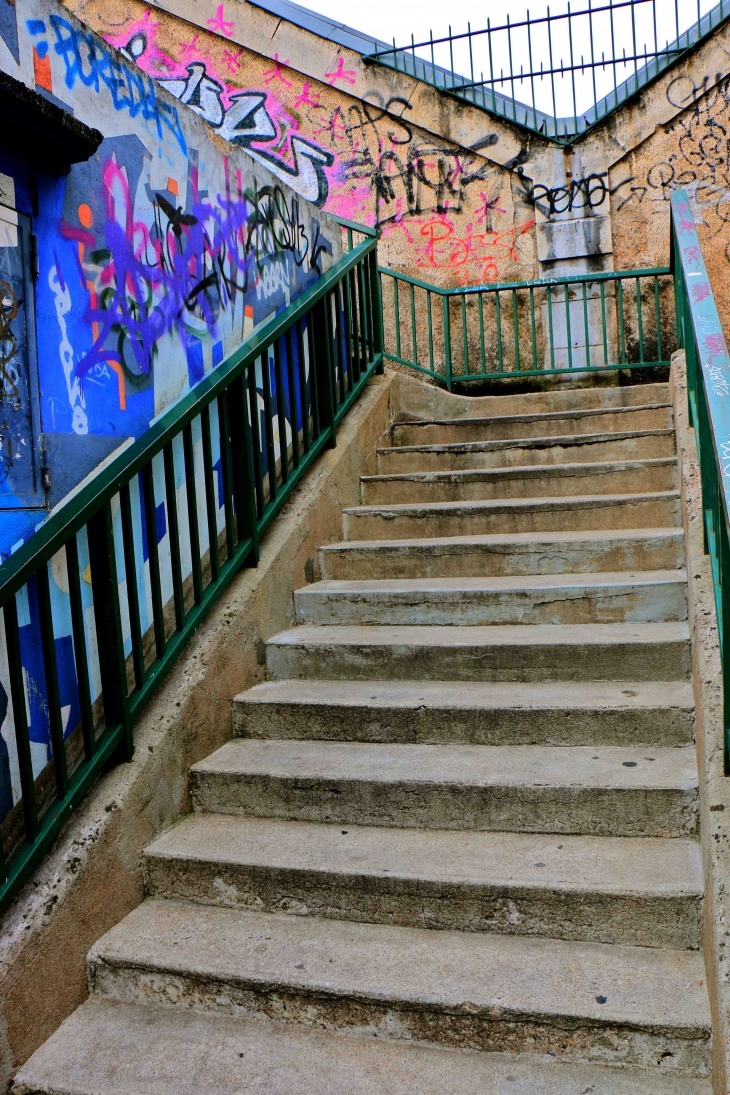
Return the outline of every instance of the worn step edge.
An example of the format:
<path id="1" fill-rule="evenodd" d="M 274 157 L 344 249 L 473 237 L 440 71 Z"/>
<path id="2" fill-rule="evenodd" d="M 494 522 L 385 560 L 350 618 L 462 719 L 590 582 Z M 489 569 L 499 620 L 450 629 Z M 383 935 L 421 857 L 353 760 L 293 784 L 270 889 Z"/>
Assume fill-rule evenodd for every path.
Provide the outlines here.
<path id="1" fill-rule="evenodd" d="M 711 1081 L 661 1072 L 660 1088 L 657 1073 L 559 1063 L 546 1056 L 477 1053 L 301 1028 L 265 1020 L 213 1015 L 164 1005 L 136 1004 L 94 996 L 80 1006 L 17 1072 L 11 1095 L 231 1095 L 235 1092 L 251 1095 L 488 1095 L 611 1095 L 712 1095 Z"/>
<path id="2" fill-rule="evenodd" d="M 145 851 L 145 891 L 151 895 L 274 912 L 437 929 L 481 931 L 680 949 L 699 948 L 702 883 L 699 845 L 684 840 L 577 837 L 365 827 L 331 825 L 213 814 L 192 815 L 154 841 Z"/>
<path id="3" fill-rule="evenodd" d="M 358 740 L 363 742 L 441 744 L 631 745 L 648 744 L 671 746 L 692 743 L 694 732 L 694 698 L 690 682 L 481 682 L 349 680 L 285 680 L 264 682 L 235 697 L 232 704 L 232 727 L 235 736 L 291 739 Z"/>
<path id="4" fill-rule="evenodd" d="M 477 933 L 428 930 L 259 913 L 167 900 L 146 900 L 94 945 L 87 959 L 91 992 L 144 1003 L 174 1000 L 178 1006 L 208 1008 L 219 1013 L 261 1015 L 306 1025 L 364 1031 L 385 1037 L 486 1050 L 550 1052 L 561 1058 L 651 1068 L 671 1055 L 675 1072 L 703 1076 L 710 1068 L 710 1019 L 702 960 L 699 953 Z"/>
<path id="5" fill-rule="evenodd" d="M 586 495 L 505 499 L 495 499 L 464 501 L 444 501 L 361 505 L 343 508 L 343 515 L 366 516 L 379 515 L 387 517 L 431 515 L 444 515 L 451 511 L 458 514 L 471 511 L 477 513 L 481 511 L 508 513 L 515 510 L 527 511 L 566 510 L 583 508 L 598 509 L 614 506 L 630 506 L 648 502 L 678 501 L 680 496 L 678 491 L 641 492 L 613 495 Z"/>
<path id="6" fill-rule="evenodd" d="M 504 467 L 455 470 L 395 472 L 385 474 L 360 476 L 360 481 L 364 486 L 390 483 L 451 484 L 525 479 L 576 478 L 609 475 L 617 475 L 634 471 L 645 471 L 671 469 L 676 471 L 677 463 L 676 456 L 667 457 L 613 461 L 527 465 Z"/>
<path id="7" fill-rule="evenodd" d="M 646 404 L 613 406 L 594 408 L 577 408 L 538 413 L 539 412 L 521 414 L 499 415 L 479 418 L 475 417 L 420 419 L 402 419 L 394 423 L 391 429 L 407 426 L 427 426 L 436 425 L 440 426 L 487 425 L 496 421 L 502 423 L 519 421 L 530 422 L 542 420 L 548 421 L 564 418 L 572 419 L 629 413 L 639 413 L 654 410 L 673 410 L 673 404 L 669 402 L 655 402 Z"/>
<path id="8" fill-rule="evenodd" d="M 385 456 L 414 453 L 437 454 L 452 454 L 500 451 L 523 447 L 533 449 L 560 447 L 585 446 L 655 437 L 670 438 L 675 436 L 674 429 L 649 429 L 645 430 L 606 432 L 592 434 L 574 434 L 512 439 L 501 439 L 472 442 L 435 443 L 422 445 L 377 447 L 376 454 Z"/>
<path id="9" fill-rule="evenodd" d="M 651 837 L 694 836 L 697 825 L 697 768 L 694 748 L 501 746 L 382 744 L 304 740 L 237 738 L 190 768 L 191 796 L 196 810 L 303 821 L 411 828 L 577 834 L 600 836 Z"/>

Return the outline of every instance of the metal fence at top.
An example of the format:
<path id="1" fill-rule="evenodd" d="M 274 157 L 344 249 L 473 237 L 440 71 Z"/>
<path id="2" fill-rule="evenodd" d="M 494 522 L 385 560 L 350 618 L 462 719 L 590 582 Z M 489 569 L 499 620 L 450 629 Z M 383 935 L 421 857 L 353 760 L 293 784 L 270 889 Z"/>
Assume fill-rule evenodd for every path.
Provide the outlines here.
<path id="1" fill-rule="evenodd" d="M 366 237 L 289 306 L 269 321 L 55 512 L 0 570 L 0 671 L 9 683 L 10 705 L 3 715 L 13 726 L 14 802 L 0 819 L 0 913 L 5 909 L 110 757 L 129 758 L 133 749 L 132 725 L 200 623 L 239 569 L 257 562 L 260 538 L 320 452 L 335 445 L 337 426 L 376 369 L 382 371 L 382 336 L 375 232 L 357 228 Z M 45 725 L 39 739 L 29 703 Z"/>
<path id="2" fill-rule="evenodd" d="M 587 6 L 558 13 L 531 18 L 528 10 L 525 19 L 494 23 L 488 18 L 486 28 L 456 33 L 434 38 L 431 31 L 428 39 L 385 48 L 377 43 L 364 60 L 385 64 L 555 140 L 566 144 L 594 125 L 730 18 L 730 0 L 619 0 L 588 0 Z"/>
<path id="3" fill-rule="evenodd" d="M 447 388 L 489 380 L 516 380 L 568 373 L 669 366 L 677 342 L 671 272 L 668 267 L 579 275 L 519 283 L 491 284 L 466 288 L 444 289 L 381 267 L 385 356 L 435 380 Z"/>

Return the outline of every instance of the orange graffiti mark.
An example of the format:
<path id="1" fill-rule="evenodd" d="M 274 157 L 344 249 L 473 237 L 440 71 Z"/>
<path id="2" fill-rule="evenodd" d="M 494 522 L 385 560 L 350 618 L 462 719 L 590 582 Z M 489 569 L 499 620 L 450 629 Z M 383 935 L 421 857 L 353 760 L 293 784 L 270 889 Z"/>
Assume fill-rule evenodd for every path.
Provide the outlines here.
<path id="1" fill-rule="evenodd" d="M 37 49 L 33 49 L 34 78 L 36 86 L 39 87 L 52 94 L 53 91 L 50 56 L 47 52 L 42 58 Z"/>
<path id="2" fill-rule="evenodd" d="M 474 232 L 470 224 L 463 236 L 457 235 L 455 223 L 444 214 L 425 222 L 420 229 L 420 234 L 428 241 L 418 260 L 418 265 L 439 268 L 450 268 L 461 272 L 465 283 L 469 278 L 469 271 L 465 268 L 470 265 L 481 266 L 481 281 L 496 281 L 499 276 L 499 262 L 505 260 L 518 261 L 517 240 L 528 232 L 535 224 L 534 220 L 513 227 L 503 232 Z"/>

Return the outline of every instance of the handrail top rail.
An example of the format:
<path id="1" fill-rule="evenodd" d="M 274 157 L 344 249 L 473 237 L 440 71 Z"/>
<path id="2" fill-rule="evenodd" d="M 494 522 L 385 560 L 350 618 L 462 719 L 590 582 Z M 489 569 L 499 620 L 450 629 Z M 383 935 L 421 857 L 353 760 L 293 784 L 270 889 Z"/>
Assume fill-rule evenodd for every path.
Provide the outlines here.
<path id="1" fill-rule="evenodd" d="M 672 273 L 671 266 L 652 268 L 643 268 L 624 271 L 608 271 L 540 279 L 518 282 L 486 283 L 475 286 L 469 286 L 445 288 L 431 284 L 398 272 L 388 267 L 379 267 L 380 273 L 429 291 L 441 296 L 461 296 L 501 291 L 548 287 L 585 283 L 605 282 L 651 276 L 665 276 Z"/>
<path id="2" fill-rule="evenodd" d="M 377 234 L 366 233 L 370 238 L 357 245 L 282 311 L 265 322 L 229 356 L 158 417 L 145 433 L 116 456 L 88 483 L 60 505 L 40 526 L 0 567 L 0 607 L 25 584 L 39 565 L 50 560 L 69 538 L 83 527 L 91 516 L 107 501 L 226 388 L 235 374 L 248 368 L 274 340 L 290 328 L 366 255 L 377 247 Z"/>

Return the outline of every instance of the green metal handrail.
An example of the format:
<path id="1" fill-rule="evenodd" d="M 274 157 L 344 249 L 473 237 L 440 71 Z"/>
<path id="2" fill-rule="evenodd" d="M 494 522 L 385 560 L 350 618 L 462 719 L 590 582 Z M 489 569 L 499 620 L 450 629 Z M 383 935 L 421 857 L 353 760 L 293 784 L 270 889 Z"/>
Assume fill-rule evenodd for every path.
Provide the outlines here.
<path id="1" fill-rule="evenodd" d="M 696 23 L 681 30 L 678 0 L 598 0 L 585 7 L 542 16 L 511 21 L 495 25 L 488 19 L 486 28 L 453 34 L 450 25 L 448 35 L 417 42 L 412 34 L 410 43 L 388 47 L 375 41 L 373 52 L 363 57 L 363 61 L 386 65 L 558 142 L 569 144 L 698 45 L 730 16 L 730 2 L 723 0 L 701 15 L 701 1 L 696 0 Z M 608 72 L 611 88 L 607 94 L 598 96 L 597 71 Z M 573 108 L 567 116 L 560 116 L 557 103 L 562 89 Z M 645 11 L 650 31 L 643 43 L 637 25 Z M 588 42 L 589 54 L 578 52 L 581 39 Z M 581 91 L 590 105 L 584 110 L 578 100 Z M 663 37 L 666 30 L 675 35 L 673 41 Z M 634 70 L 621 80 L 627 68 Z M 489 68 L 486 77 L 481 65 Z"/>
<path id="2" fill-rule="evenodd" d="M 680 343 L 686 354 L 689 417 L 695 431 L 701 479 L 705 553 L 710 557 L 716 609 L 723 684 L 724 772 L 730 775 L 730 646 L 724 625 L 730 618 L 730 455 L 730 357 L 703 258 L 686 190 L 676 190 L 671 194 L 672 240 L 677 325 Z"/>
<path id="3" fill-rule="evenodd" d="M 385 357 L 427 376 L 451 390 L 454 383 L 464 384 L 490 380 L 534 378 L 566 373 L 669 366 L 675 339 L 670 267 L 585 274 L 523 282 L 494 283 L 462 288 L 442 288 L 383 267 L 379 268 L 384 306 Z"/>
<path id="4" fill-rule="evenodd" d="M 6 908 L 109 759 L 129 759 L 133 751 L 133 723 L 198 626 L 240 568 L 257 564 L 260 538 L 323 448 L 336 445 L 336 429 L 372 374 L 383 369 L 381 308 L 376 233 L 357 225 L 344 226 L 367 237 L 281 313 L 269 321 L 65 503 L 0 567 L 0 590 L 22 797 L 6 820 L 0 842 L 0 913 Z M 38 605 L 32 622 L 41 651 L 53 759 L 42 772 L 34 774 L 26 713 L 23 653 L 19 623 L 19 601 Z M 65 592 L 62 610 L 70 615 L 81 724 L 64 733 L 54 621 Z M 164 555 L 157 544 L 161 512 L 168 538 Z"/>

